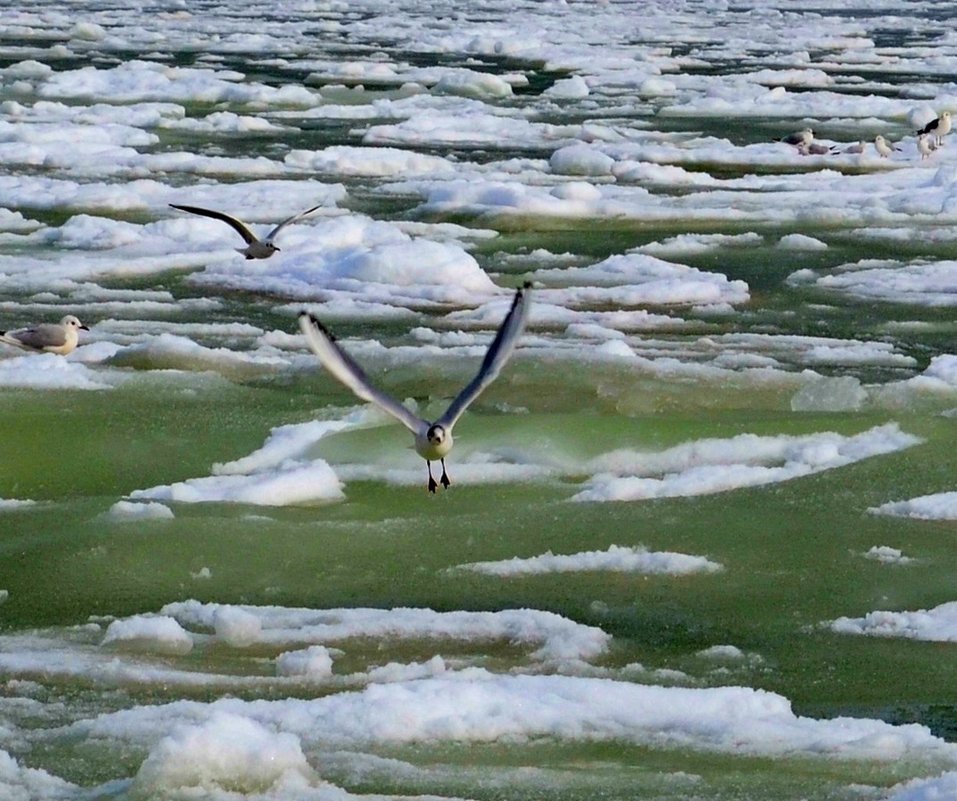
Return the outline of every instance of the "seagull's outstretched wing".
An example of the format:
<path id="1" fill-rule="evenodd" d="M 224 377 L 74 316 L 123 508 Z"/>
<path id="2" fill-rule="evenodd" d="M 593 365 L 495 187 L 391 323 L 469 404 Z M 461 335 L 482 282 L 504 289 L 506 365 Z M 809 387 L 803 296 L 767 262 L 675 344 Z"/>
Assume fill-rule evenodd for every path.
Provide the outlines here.
<path id="1" fill-rule="evenodd" d="M 216 219 L 226 222 L 239 233 L 247 244 L 252 244 L 259 241 L 255 234 L 239 220 L 222 212 L 184 205 L 168 204 L 173 208 L 191 213 Z"/>
<path id="2" fill-rule="evenodd" d="M 298 213 L 282 221 L 272 229 L 264 239 L 265 242 L 271 242 L 281 229 L 286 226 L 297 221 L 320 208 L 321 204 Z"/>
<path id="3" fill-rule="evenodd" d="M 299 316 L 300 327 L 310 347 L 318 357 L 323 367 L 361 399 L 373 403 L 400 421 L 416 435 L 427 429 L 428 424 L 391 397 L 372 386 L 364 372 L 336 342 L 333 336 L 318 319 L 306 312 L 301 312 Z"/>
<path id="4" fill-rule="evenodd" d="M 497 376 L 515 348 L 517 341 L 525 326 L 528 316 L 530 283 L 526 282 L 523 287 L 516 291 L 511 307 L 489 347 L 485 357 L 477 375 L 452 402 L 444 414 L 435 422 L 449 430 L 465 410 Z"/>

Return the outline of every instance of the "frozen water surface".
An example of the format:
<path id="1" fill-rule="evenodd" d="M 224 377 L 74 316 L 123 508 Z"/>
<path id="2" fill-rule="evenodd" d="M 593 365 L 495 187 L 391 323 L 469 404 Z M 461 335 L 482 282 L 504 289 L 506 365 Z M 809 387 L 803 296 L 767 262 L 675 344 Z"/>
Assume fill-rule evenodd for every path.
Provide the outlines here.
<path id="1" fill-rule="evenodd" d="M 957 114 L 957 6 L 948 2 L 527 2 L 177 2 L 151 5 L 30 0 L 3 9 L 0 36 L 0 331 L 76 314 L 90 329 L 69 357 L 0 348 L 0 798 L 31 801 L 145 798 L 286 801 L 400 798 L 929 801 L 953 796 L 957 785 L 957 697 L 954 692 L 957 354 L 957 139 L 921 156 L 915 132 L 946 111 Z M 473 377 L 518 284 L 533 282 L 530 323 L 510 364 L 457 425 L 450 489 L 431 498 L 407 432 L 324 374 L 295 324 L 303 307 L 320 317 L 374 382 L 430 419 Z M 279 232 L 271 259 L 243 260 L 239 233 L 221 221 L 174 210 L 170 203 L 222 210 L 261 236 L 303 208 L 319 208 Z M 814 138 L 799 147 L 781 140 L 808 127 Z M 885 159 L 873 144 L 879 134 L 894 146 Z"/>

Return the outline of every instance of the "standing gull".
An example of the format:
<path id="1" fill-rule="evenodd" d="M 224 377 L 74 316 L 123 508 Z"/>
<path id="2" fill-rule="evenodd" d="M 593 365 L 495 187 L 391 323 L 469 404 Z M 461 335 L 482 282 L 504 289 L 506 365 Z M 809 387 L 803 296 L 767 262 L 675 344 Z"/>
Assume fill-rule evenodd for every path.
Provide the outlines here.
<path id="1" fill-rule="evenodd" d="M 34 352 L 47 352 L 65 356 L 70 353 L 77 347 L 79 334 L 79 330 L 89 330 L 75 315 L 65 315 L 58 324 L 48 323 L 26 328 L 9 331 L 0 331 L 0 342 Z"/>
<path id="2" fill-rule="evenodd" d="M 878 134 L 875 138 L 874 143 L 875 148 L 878 154 L 882 158 L 887 158 L 895 151 L 900 151 L 900 148 L 896 147 L 882 136 Z"/>
<path id="3" fill-rule="evenodd" d="M 237 248 L 238 252 L 244 254 L 246 259 L 263 259 L 268 258 L 281 249 L 272 242 L 281 229 L 320 208 L 318 205 L 287 218 L 274 227 L 264 239 L 259 239 L 242 221 L 222 212 L 186 205 L 168 204 L 173 208 L 195 214 L 221 220 L 227 223 L 239 233 L 247 244 L 246 248 Z"/>
<path id="4" fill-rule="evenodd" d="M 433 423 L 417 416 L 392 397 L 373 387 L 365 373 L 337 343 L 332 334 L 312 315 L 304 311 L 299 314 L 300 328 L 325 369 L 361 399 L 373 403 L 405 425 L 415 435 L 414 446 L 418 454 L 427 461 L 429 493 L 435 493 L 437 486 L 431 470 L 431 461 L 440 460 L 442 467 L 441 484 L 447 488 L 451 483 L 447 475 L 444 458 L 451 450 L 453 443 L 452 431 L 456 422 L 466 409 L 497 376 L 509 358 L 526 324 L 529 306 L 529 282 L 515 292 L 512 304 L 487 351 L 478 373 L 451 403 L 445 412 Z"/>
<path id="5" fill-rule="evenodd" d="M 951 128 L 951 112 L 945 111 L 937 118 L 930 122 L 917 132 L 918 136 L 926 134 L 932 134 L 935 138 L 935 142 L 937 146 L 942 146 L 944 136 L 950 132 Z"/>
<path id="6" fill-rule="evenodd" d="M 925 134 L 918 137 L 917 144 L 917 150 L 920 155 L 922 160 L 929 158 L 932 153 L 936 148 L 934 142 L 929 134 Z"/>

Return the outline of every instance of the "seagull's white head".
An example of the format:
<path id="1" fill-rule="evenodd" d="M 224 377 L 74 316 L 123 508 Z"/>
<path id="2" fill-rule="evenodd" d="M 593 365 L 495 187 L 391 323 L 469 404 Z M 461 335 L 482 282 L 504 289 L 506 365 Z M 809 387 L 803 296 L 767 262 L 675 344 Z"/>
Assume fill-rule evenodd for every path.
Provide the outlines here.
<path id="1" fill-rule="evenodd" d="M 430 444 L 434 446 L 438 446 L 444 443 L 447 437 L 447 433 L 444 427 L 436 424 L 429 427 L 427 431 L 426 436 Z"/>
<path id="2" fill-rule="evenodd" d="M 951 117 L 951 112 L 947 111 L 946 111 L 942 113 L 941 117 L 949 120 Z"/>
<path id="3" fill-rule="evenodd" d="M 69 328 L 88 330 L 87 326 L 83 325 L 77 317 L 73 315 L 66 315 L 61 319 L 60 324 Z"/>

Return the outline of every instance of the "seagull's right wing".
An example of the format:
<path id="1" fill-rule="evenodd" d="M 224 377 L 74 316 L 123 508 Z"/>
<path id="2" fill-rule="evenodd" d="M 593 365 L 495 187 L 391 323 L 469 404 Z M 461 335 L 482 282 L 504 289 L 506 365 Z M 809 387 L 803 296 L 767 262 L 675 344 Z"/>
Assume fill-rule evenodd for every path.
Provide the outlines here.
<path id="1" fill-rule="evenodd" d="M 227 223 L 239 233 L 247 244 L 252 244 L 259 241 L 255 234 L 240 221 L 233 217 L 222 212 L 184 205 L 168 204 L 173 208 L 195 214 L 220 220 Z"/>
<path id="2" fill-rule="evenodd" d="M 496 378 L 514 349 L 527 321 L 529 306 L 529 291 L 531 284 L 527 282 L 516 291 L 511 307 L 488 349 L 478 373 L 472 381 L 463 389 L 436 423 L 450 429 L 472 401 Z"/>
<path id="3" fill-rule="evenodd" d="M 333 336 L 318 319 L 306 312 L 301 312 L 299 316 L 300 327 L 310 347 L 318 357 L 323 367 L 361 399 L 372 403 L 400 421 L 415 434 L 423 432 L 428 424 L 391 397 L 372 386 L 364 372 L 336 342 Z"/>
<path id="4" fill-rule="evenodd" d="M 264 241 L 272 241 L 273 239 L 283 227 L 295 222 L 320 208 L 321 204 L 298 213 L 284 220 L 278 224 L 269 232 Z"/>

